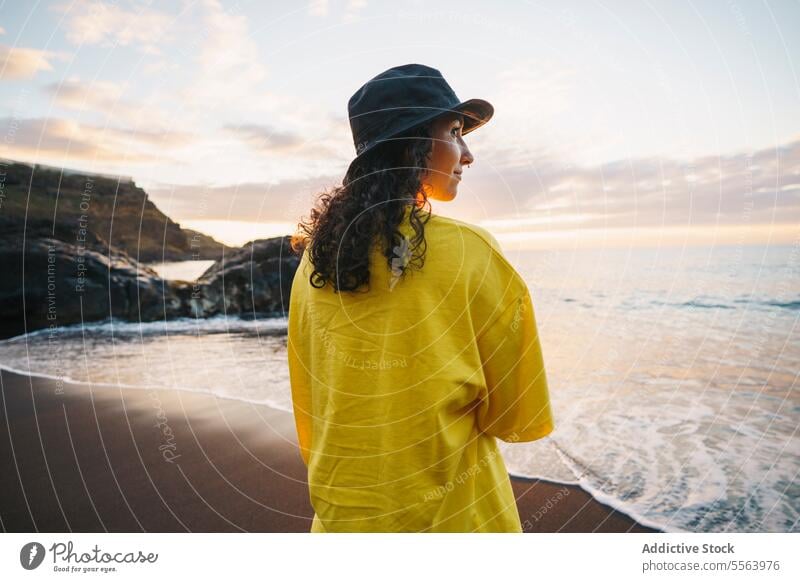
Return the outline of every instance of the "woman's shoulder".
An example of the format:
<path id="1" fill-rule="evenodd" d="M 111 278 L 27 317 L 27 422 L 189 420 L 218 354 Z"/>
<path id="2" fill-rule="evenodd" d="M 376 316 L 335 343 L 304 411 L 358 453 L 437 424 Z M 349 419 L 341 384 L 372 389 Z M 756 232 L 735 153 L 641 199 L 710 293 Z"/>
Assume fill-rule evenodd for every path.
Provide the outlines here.
<path id="1" fill-rule="evenodd" d="M 474 237 L 477 243 L 481 243 L 492 250 L 502 254 L 502 250 L 496 238 L 485 228 L 478 225 L 450 217 L 435 215 L 433 216 L 440 219 L 446 224 L 452 225 L 461 231 L 465 231 Z"/>
<path id="2" fill-rule="evenodd" d="M 494 235 L 487 229 L 479 225 L 450 217 L 439 215 L 432 215 L 431 222 L 438 226 L 439 234 L 445 238 L 452 239 L 454 243 L 459 241 L 469 253 L 485 253 L 491 255 L 502 263 L 512 268 L 500 244 Z"/>
<path id="3" fill-rule="evenodd" d="M 527 289 L 526 284 L 516 269 L 509 260 L 497 239 L 489 230 L 482 226 L 450 217 L 434 215 L 434 220 L 438 220 L 440 226 L 437 230 L 445 233 L 447 248 L 463 248 L 466 256 L 474 263 L 482 281 L 486 282 L 488 273 L 494 273 L 489 279 L 495 279 L 510 288 L 521 292 Z"/>
<path id="4" fill-rule="evenodd" d="M 439 227 L 432 230 L 440 232 L 435 237 L 440 243 L 444 240 L 448 255 L 452 255 L 454 250 L 463 248 L 463 257 L 452 257 L 455 264 L 468 264 L 470 268 L 458 268 L 459 275 L 470 290 L 467 294 L 474 308 L 479 311 L 483 309 L 488 313 L 494 312 L 498 306 L 509 306 L 520 297 L 528 293 L 527 283 L 508 259 L 496 237 L 485 227 L 450 217 L 436 216 L 432 222 Z"/>

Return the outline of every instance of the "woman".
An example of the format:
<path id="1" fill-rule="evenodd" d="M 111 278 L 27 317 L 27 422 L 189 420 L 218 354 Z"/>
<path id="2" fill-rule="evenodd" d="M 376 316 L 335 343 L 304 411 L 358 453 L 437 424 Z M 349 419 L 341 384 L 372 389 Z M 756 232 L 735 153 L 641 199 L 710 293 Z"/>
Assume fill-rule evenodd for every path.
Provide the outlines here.
<path id="1" fill-rule="evenodd" d="M 494 111 L 483 99 L 460 102 L 437 69 L 412 63 L 387 70 L 364 85 L 348 102 L 356 153 L 341 186 L 322 196 L 296 239 L 296 249 L 303 252 L 292 286 L 289 310 L 288 355 L 293 404 L 301 454 L 307 466 L 310 497 L 315 512 L 311 532 L 521 532 L 521 524 L 508 474 L 495 438 L 510 442 L 534 441 L 554 430 L 547 384 L 531 298 L 525 283 L 506 259 L 496 239 L 484 228 L 431 213 L 428 199 L 453 200 L 464 168 L 474 160 L 462 136 L 488 122 Z"/>

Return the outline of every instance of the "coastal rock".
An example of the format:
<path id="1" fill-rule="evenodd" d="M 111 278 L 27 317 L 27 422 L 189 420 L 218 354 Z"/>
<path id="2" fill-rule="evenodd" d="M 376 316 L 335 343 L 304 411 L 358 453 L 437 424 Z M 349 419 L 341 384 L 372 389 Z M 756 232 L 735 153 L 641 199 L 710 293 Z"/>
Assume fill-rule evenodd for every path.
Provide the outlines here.
<path id="1" fill-rule="evenodd" d="M 4 275 L 0 280 L 0 339 L 36 330 L 111 318 L 134 322 L 167 320 L 179 317 L 206 317 L 222 314 L 233 316 L 280 316 L 288 311 L 289 293 L 299 259 L 290 249 L 289 236 L 251 241 L 239 249 L 230 248 L 199 232 L 181 228 L 153 205 L 146 193 L 131 180 L 0 160 L 3 196 L 0 200 L 0 267 Z M 213 258 L 216 262 L 196 281 L 165 280 L 143 262 Z"/>
<path id="2" fill-rule="evenodd" d="M 233 314 L 260 314 L 283 315 L 287 312 L 292 281 L 300 260 L 290 247 L 290 236 L 251 241 L 218 261 L 206 270 L 197 281 L 200 286 L 199 297 L 192 302 L 192 311 L 195 316 L 204 317 L 220 313 Z"/>
<path id="3" fill-rule="evenodd" d="M 158 209 L 147 193 L 130 178 L 78 172 L 72 170 L 0 160 L 4 193 L 0 223 L 3 234 L 17 234 L 22 236 L 34 225 L 50 229 L 49 236 L 70 244 L 83 244 L 101 252 L 108 252 L 109 247 L 124 251 L 131 257 L 143 262 L 194 260 L 217 260 L 233 249 L 209 236 L 190 229 L 184 229 Z"/>
<path id="4" fill-rule="evenodd" d="M 4 274 L 0 281 L 0 336 L 7 337 L 43 328 L 100 320 L 112 317 L 130 321 L 152 321 L 177 317 L 187 314 L 187 284 L 170 282 L 160 278 L 155 271 L 133 260 L 124 253 L 114 250 L 108 255 L 51 238 L 37 238 L 23 241 L 20 237 L 4 235 L 0 240 L 0 261 Z"/>
<path id="5" fill-rule="evenodd" d="M 0 239 L 0 266 L 5 274 L 0 280 L 0 339 L 39 329 L 114 318 L 126 321 L 145 322 L 187 317 L 203 318 L 216 315 L 268 317 L 286 315 L 291 284 L 300 259 L 290 251 L 289 236 L 253 241 L 215 263 L 196 281 L 165 280 L 152 269 L 113 247 L 105 254 L 94 249 L 69 244 L 57 239 L 44 237 L 32 238 L 4 234 Z"/>

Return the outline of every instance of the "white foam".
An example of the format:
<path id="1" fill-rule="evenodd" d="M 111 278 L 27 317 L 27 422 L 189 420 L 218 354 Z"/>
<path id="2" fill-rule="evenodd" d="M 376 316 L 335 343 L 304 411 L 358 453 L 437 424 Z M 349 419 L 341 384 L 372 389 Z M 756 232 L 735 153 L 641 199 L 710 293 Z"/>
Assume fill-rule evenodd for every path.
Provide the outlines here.
<path id="1" fill-rule="evenodd" d="M 55 329 L 57 334 L 86 333 L 105 333 L 117 335 L 135 334 L 142 335 L 162 334 L 166 333 L 175 335 L 190 332 L 206 333 L 263 330 L 286 330 L 288 323 L 287 316 L 277 317 L 266 317 L 258 319 L 244 319 L 238 316 L 220 314 L 209 318 L 202 318 L 186 317 L 148 322 L 131 322 L 119 319 L 107 318 L 103 320 L 61 326 Z M 26 338 L 35 338 L 54 332 L 49 327 L 11 337 L 1 341 L 20 341 Z"/>
<path id="2" fill-rule="evenodd" d="M 293 413 L 292 409 L 270 399 L 255 400 L 226 394 L 220 394 L 208 389 L 202 389 L 186 387 L 154 384 L 150 385 L 142 385 L 114 382 L 92 381 L 88 382 L 76 380 L 66 376 L 58 376 L 17 369 L 0 363 L 0 369 L 24 376 L 29 376 L 58 381 L 73 385 L 131 389 L 140 390 L 175 390 L 212 396 L 219 398 L 268 407 L 282 412 Z"/>

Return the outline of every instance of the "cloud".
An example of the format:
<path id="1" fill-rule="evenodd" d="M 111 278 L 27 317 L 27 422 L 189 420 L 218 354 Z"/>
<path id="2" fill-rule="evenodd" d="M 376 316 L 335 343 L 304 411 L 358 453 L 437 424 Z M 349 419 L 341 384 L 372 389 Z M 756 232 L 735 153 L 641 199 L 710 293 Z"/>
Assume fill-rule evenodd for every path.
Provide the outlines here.
<path id="1" fill-rule="evenodd" d="M 328 0 L 311 0 L 308 4 L 308 15 L 315 17 L 324 17 L 328 15 L 329 8 L 329 4 Z"/>
<path id="2" fill-rule="evenodd" d="M 257 44 L 250 35 L 247 16 L 239 13 L 240 8 L 237 3 L 227 12 L 217 0 L 206 0 L 201 4 L 204 12 L 202 28 L 195 33 L 197 60 L 199 70 L 194 82 L 182 92 L 184 102 L 204 110 L 223 105 L 229 107 L 239 104 L 251 109 L 256 108 L 269 98 L 260 86 L 267 76 L 265 67 L 261 62 Z"/>
<path id="3" fill-rule="evenodd" d="M 307 14 L 311 17 L 320 18 L 324 18 L 328 16 L 330 11 L 330 4 L 329 0 L 310 0 L 307 5 Z M 358 15 L 367 5 L 367 0 L 348 0 L 342 18 L 344 22 L 349 22 L 354 20 Z"/>
<path id="4" fill-rule="evenodd" d="M 276 184 L 252 182 L 224 186 L 163 184 L 147 189 L 156 205 L 159 199 L 168 200 L 172 215 L 175 219 L 186 220 L 227 219 L 225 220 L 283 222 L 296 224 L 302 216 L 307 216 L 316 195 L 336 181 L 341 181 L 341 176 L 329 175 L 309 179 L 287 180 Z"/>
<path id="5" fill-rule="evenodd" d="M 465 204 L 465 213 L 478 220 L 488 218 L 507 221 L 508 229 L 515 229 L 517 220 L 533 217 L 551 217 L 551 223 L 529 222 L 528 227 L 534 230 L 551 230 L 561 217 L 598 227 L 621 227 L 700 224 L 743 224 L 800 222 L 800 137 L 780 146 L 747 153 L 734 153 L 716 156 L 706 156 L 685 161 L 657 157 L 622 160 L 591 167 L 561 163 L 552 156 L 529 160 L 526 165 L 468 176 L 462 184 L 461 203 Z M 483 197 L 474 194 L 491 192 Z"/>
<path id="6" fill-rule="evenodd" d="M 64 107 L 81 110 L 92 109 L 103 110 L 112 107 L 120 100 L 124 91 L 122 86 L 116 83 L 100 81 L 81 82 L 78 78 L 57 83 L 53 83 L 44 87 L 45 91 L 54 96 L 56 103 Z"/>
<path id="7" fill-rule="evenodd" d="M 737 242 L 744 239 L 785 240 L 800 222 L 800 138 L 783 145 L 746 154 L 738 153 L 680 161 L 655 157 L 620 161 L 590 167 L 566 163 L 546 155 L 536 159 L 527 167 L 516 167 L 495 172 L 468 172 L 455 201 L 447 204 L 433 201 L 434 212 L 480 224 L 495 233 L 508 248 L 552 244 L 573 247 L 581 240 L 589 246 L 605 245 L 614 240 L 626 245 L 673 240 L 677 245 L 692 240 L 710 243 Z M 157 183 L 147 188 L 154 201 L 168 207 L 173 218 L 182 221 L 209 221 L 197 225 L 209 229 L 213 221 L 224 221 L 210 232 L 234 243 L 264 235 L 265 224 L 293 226 L 308 216 L 317 196 L 342 181 L 340 172 L 278 182 L 246 181 L 237 184 L 219 185 L 219 165 L 207 179 L 215 182 L 180 185 Z M 302 147 L 302 140 L 294 133 L 276 132 L 265 126 L 226 126 L 224 130 L 273 151 Z M 252 229 L 240 223 L 253 223 Z"/>
<path id="8" fill-rule="evenodd" d="M 49 51 L 26 48 L 11 47 L 6 45 L 0 45 L 0 78 L 5 80 L 18 79 L 28 79 L 33 78 L 39 71 L 50 71 L 54 69 L 49 60 L 56 58 L 63 58 L 63 55 Z"/>
<path id="9" fill-rule="evenodd" d="M 279 131 L 264 125 L 255 124 L 235 125 L 229 124 L 224 127 L 225 131 L 237 137 L 256 151 L 267 154 L 300 156 L 311 158 L 337 157 L 342 154 L 334 147 L 321 142 L 317 139 L 309 140 L 295 133 Z"/>
<path id="10" fill-rule="evenodd" d="M 345 9 L 345 13 L 343 19 L 346 22 L 350 22 L 355 20 L 360 12 L 367 6 L 367 0 L 348 0 L 348 2 Z"/>
<path id="11" fill-rule="evenodd" d="M 486 99 L 494 105 L 495 112 L 491 122 L 491 131 L 482 132 L 481 142 L 488 149 L 506 148 L 521 152 L 535 153 L 537 149 L 546 147 L 551 148 L 554 143 L 569 147 L 561 133 L 559 122 L 560 117 L 572 115 L 572 110 L 575 104 L 575 89 L 578 77 L 577 71 L 566 63 L 541 58 L 515 61 L 497 72 L 494 81 L 487 86 Z"/>
<path id="12" fill-rule="evenodd" d="M 6 155 L 12 159 L 39 161 L 44 158 L 63 160 L 92 160 L 124 164 L 154 161 L 165 162 L 168 148 L 181 148 L 191 143 L 192 135 L 173 132 L 146 131 L 81 124 L 72 120 L 37 118 L 19 120 L 9 117 L 0 119 L 0 126 L 7 128 Z"/>
<path id="13" fill-rule="evenodd" d="M 146 64 L 142 66 L 141 71 L 148 75 L 153 75 L 165 72 L 171 70 L 177 70 L 180 68 L 177 63 L 169 61 L 165 59 L 161 59 Z"/>
<path id="14" fill-rule="evenodd" d="M 139 5 L 134 9 L 127 9 L 103 0 L 77 0 L 68 4 L 56 5 L 54 9 L 67 15 L 66 39 L 74 45 L 85 45 L 98 44 L 103 46 L 130 45 L 143 52 L 151 54 L 159 54 L 158 45 L 168 30 L 171 20 L 168 14 L 154 10 L 146 6 Z"/>
<path id="15" fill-rule="evenodd" d="M 76 78 L 72 78 L 58 83 L 53 83 L 45 86 L 44 91 L 53 96 L 54 100 L 59 106 L 80 111 L 92 111 L 101 113 L 115 120 L 122 120 L 134 126 L 145 124 L 149 126 L 165 126 L 171 124 L 172 120 L 156 106 L 150 103 L 136 104 L 122 97 L 130 92 L 127 86 L 116 83 L 96 80 L 90 81 L 82 81 Z"/>

